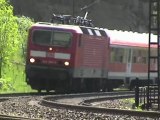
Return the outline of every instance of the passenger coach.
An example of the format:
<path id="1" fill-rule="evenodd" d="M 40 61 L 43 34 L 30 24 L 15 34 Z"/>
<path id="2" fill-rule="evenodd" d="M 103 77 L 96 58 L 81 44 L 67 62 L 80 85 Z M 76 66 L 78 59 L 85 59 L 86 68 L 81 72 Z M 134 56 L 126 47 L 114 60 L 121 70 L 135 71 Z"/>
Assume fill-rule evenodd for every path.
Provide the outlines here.
<path id="1" fill-rule="evenodd" d="M 110 43 L 111 51 L 110 56 L 109 75 L 109 80 L 116 84 L 120 85 L 123 81 L 125 86 L 131 89 L 133 89 L 134 88 L 136 83 L 135 79 L 138 78 L 139 78 L 140 82 L 140 85 L 147 85 L 148 73 L 148 51 L 149 35 L 145 33 L 141 33 L 124 31 L 110 30 L 106 30 L 110 38 Z M 152 60 L 151 63 L 152 70 L 156 70 L 157 68 L 157 61 Z M 151 78 L 152 78 L 151 82 L 154 83 L 157 78 L 156 74 L 151 74 Z M 156 50 L 154 46 L 152 48 L 152 53 L 150 54 L 154 55 L 156 54 Z M 157 36 L 152 34 L 151 39 L 152 37 L 152 41 L 156 41 L 157 37 L 155 37 Z"/>

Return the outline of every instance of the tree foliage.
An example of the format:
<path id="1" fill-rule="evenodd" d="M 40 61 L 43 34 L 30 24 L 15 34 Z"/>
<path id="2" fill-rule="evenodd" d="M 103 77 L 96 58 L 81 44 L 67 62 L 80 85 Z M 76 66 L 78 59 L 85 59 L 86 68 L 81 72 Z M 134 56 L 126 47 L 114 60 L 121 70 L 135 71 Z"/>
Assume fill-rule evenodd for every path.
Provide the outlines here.
<path id="1" fill-rule="evenodd" d="M 0 0 L 0 44 L 1 42 L 0 47 L 0 55 L 1 63 L 5 63 L 9 60 L 9 56 L 10 56 L 14 53 L 14 48 L 15 50 L 14 45 L 15 47 L 17 43 L 15 43 L 17 42 L 13 39 L 18 37 L 18 32 L 17 30 L 18 26 L 15 21 L 16 19 L 17 18 L 13 16 L 13 11 L 12 13 L 13 9 L 12 6 L 11 6 L 4 0 Z M 10 50 L 12 50 L 13 48 L 13 51 Z"/>
<path id="2" fill-rule="evenodd" d="M 27 17 L 21 16 L 18 17 L 13 15 L 13 8 L 9 3 L 8 1 L 4 0 L 0 0 L 0 78 L 4 79 L 8 79 L 12 80 L 11 76 L 7 73 L 11 72 L 15 69 L 14 64 L 15 63 L 19 63 L 24 62 L 24 50 L 26 43 L 27 38 L 27 34 L 29 26 L 33 23 L 33 22 L 34 21 Z M 4 82 L 7 83 L 9 82 Z M 7 66 L 7 70 L 6 68 Z M 20 74 L 19 72 L 18 74 Z"/>
<path id="3" fill-rule="evenodd" d="M 19 47 L 20 49 L 21 47 L 21 51 L 19 48 L 18 51 L 19 53 L 22 59 L 20 59 L 24 61 L 22 62 L 24 62 L 26 55 L 25 57 L 26 50 L 26 46 L 28 34 L 29 27 L 33 24 L 33 20 L 28 17 L 22 16 L 18 16 L 20 17 L 17 17 L 18 30 L 19 34 L 18 32 L 20 38 L 19 39 L 19 45 L 18 43 Z"/>

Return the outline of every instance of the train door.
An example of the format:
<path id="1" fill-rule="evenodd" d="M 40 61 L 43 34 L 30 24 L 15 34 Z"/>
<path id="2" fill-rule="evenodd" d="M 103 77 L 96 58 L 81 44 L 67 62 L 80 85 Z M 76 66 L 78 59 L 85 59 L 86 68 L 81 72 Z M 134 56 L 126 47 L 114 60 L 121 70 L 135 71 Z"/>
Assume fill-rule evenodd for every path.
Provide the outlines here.
<path id="1" fill-rule="evenodd" d="M 133 53 L 131 48 L 127 48 L 126 50 L 127 54 L 127 59 L 126 68 L 126 72 L 127 76 L 130 76 L 132 67 L 132 55 Z"/>
<path id="2" fill-rule="evenodd" d="M 125 49 L 126 63 L 125 61 L 126 68 L 124 81 L 124 85 L 125 87 L 129 87 L 130 81 L 131 77 L 130 79 L 132 67 L 132 55 L 133 53 L 131 48 L 125 48 Z"/>

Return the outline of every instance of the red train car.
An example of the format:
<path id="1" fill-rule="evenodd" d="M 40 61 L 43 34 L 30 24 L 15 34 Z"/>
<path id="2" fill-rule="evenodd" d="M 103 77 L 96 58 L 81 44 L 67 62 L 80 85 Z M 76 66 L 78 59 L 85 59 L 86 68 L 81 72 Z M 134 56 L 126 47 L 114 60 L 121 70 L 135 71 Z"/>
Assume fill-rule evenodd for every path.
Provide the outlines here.
<path id="1" fill-rule="evenodd" d="M 110 60 L 109 75 L 108 79 L 114 83 L 120 84 L 120 81 L 123 81 L 125 86 L 131 89 L 133 89 L 136 83 L 135 84 L 135 79 L 138 78 L 139 78 L 141 86 L 146 85 L 147 85 L 148 73 L 148 49 L 149 35 L 146 33 L 140 33 L 124 31 L 110 30 L 106 30 L 110 38 L 110 49 L 111 47 Z M 155 61 L 150 61 L 152 62 L 151 66 L 150 66 L 152 70 L 156 70 L 157 68 L 157 62 Z M 157 77 L 157 75 L 155 74 L 151 74 L 151 82 L 154 83 Z M 155 46 L 152 46 L 152 55 L 157 54 L 156 51 Z M 156 41 L 157 39 L 156 35 L 151 34 L 152 41 Z"/>
<path id="2" fill-rule="evenodd" d="M 106 89 L 107 85 L 108 72 L 109 54 L 109 38 L 105 30 L 88 27 L 73 25 L 66 25 L 40 22 L 31 26 L 29 32 L 27 48 L 26 69 L 26 80 L 29 85 L 34 89 L 39 91 L 44 90 L 51 91 L 49 90 L 66 91 L 71 91 L 69 90 L 78 91 L 97 91 L 101 89 Z"/>

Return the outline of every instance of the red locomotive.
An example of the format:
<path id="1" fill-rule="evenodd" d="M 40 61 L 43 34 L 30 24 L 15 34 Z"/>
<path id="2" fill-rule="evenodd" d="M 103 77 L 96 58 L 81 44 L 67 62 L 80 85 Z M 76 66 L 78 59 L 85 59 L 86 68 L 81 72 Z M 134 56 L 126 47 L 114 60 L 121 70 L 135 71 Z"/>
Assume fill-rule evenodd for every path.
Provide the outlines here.
<path id="1" fill-rule="evenodd" d="M 97 91 L 101 89 L 105 89 L 108 76 L 109 50 L 109 38 L 105 31 L 106 30 L 74 25 L 55 24 L 49 23 L 40 22 L 33 25 L 32 26 L 29 31 L 27 51 L 26 67 L 26 71 L 27 83 L 34 89 L 39 91 L 44 90 L 51 91 L 49 90 L 64 91 L 70 91 L 70 90 L 78 92 L 81 91 Z"/>

